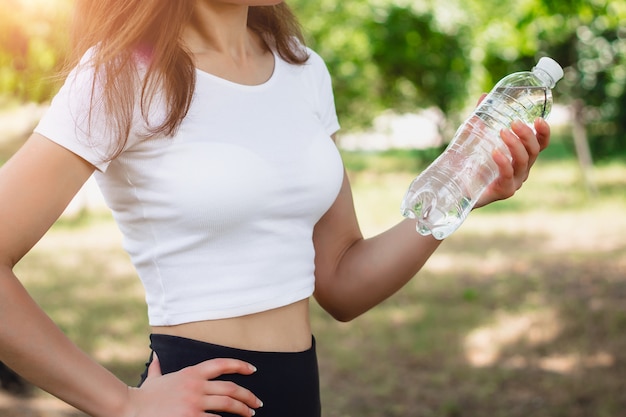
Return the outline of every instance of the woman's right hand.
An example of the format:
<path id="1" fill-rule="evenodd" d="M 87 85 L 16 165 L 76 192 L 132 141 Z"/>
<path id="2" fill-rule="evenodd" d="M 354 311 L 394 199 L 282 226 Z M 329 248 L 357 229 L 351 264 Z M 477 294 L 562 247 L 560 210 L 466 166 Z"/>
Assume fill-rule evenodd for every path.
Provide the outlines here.
<path id="1" fill-rule="evenodd" d="M 125 414 L 129 417 L 203 417 L 212 415 L 204 412 L 208 410 L 235 414 L 245 417 L 249 417 L 255 414 L 255 409 L 262 406 L 262 402 L 250 391 L 232 382 L 212 380 L 217 377 L 224 374 L 235 374 L 250 375 L 257 370 L 248 363 L 234 359 L 221 358 L 208 360 L 197 365 L 188 367 L 173 373 L 162 375 L 158 358 L 155 353 L 153 360 L 148 369 L 147 377 L 140 388 L 129 388 L 130 411 Z"/>

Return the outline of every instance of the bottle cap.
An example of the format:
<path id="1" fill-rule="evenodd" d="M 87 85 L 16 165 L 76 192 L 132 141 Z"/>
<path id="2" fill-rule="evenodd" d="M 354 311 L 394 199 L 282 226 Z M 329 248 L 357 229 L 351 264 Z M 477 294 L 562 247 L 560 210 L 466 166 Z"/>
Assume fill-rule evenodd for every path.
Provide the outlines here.
<path id="1" fill-rule="evenodd" d="M 563 77 L 564 73 L 562 68 L 556 61 L 551 58 L 547 57 L 542 57 L 538 62 L 535 68 L 539 68 L 548 73 L 555 83 Z"/>

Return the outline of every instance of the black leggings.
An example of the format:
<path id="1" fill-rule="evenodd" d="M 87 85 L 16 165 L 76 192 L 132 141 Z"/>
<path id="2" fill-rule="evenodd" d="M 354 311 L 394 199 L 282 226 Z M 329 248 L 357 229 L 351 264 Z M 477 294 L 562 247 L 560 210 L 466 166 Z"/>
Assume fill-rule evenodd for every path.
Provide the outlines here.
<path id="1" fill-rule="evenodd" d="M 314 338 L 310 349 L 303 352 L 265 352 L 244 350 L 212 344 L 185 338 L 160 334 L 151 334 L 151 350 L 157 353 L 163 374 L 171 373 L 213 358 L 234 358 L 249 362 L 257 368 L 257 372 L 251 375 L 230 374 L 221 376 L 216 379 L 231 381 L 248 389 L 265 403 L 263 407 L 256 410 L 256 417 L 321 417 L 321 411 L 318 368 Z M 147 378 L 147 369 L 152 360 L 152 353 L 141 378 L 140 386 Z M 224 417 L 236 417 L 232 413 L 214 413 Z"/>

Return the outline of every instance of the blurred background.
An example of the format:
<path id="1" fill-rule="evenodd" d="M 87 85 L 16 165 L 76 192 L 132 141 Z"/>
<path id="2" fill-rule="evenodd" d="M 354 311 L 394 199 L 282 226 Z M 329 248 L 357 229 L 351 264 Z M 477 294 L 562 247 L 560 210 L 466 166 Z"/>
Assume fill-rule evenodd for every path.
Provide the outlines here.
<path id="1" fill-rule="evenodd" d="M 529 70 L 541 56 L 551 56 L 563 66 L 566 74 L 554 90 L 553 141 L 541 156 L 524 188 L 513 198 L 474 212 L 457 233 L 445 242 L 420 274 L 394 297 L 351 323 L 335 323 L 314 304 L 313 327 L 319 342 L 323 400 L 326 417 L 374 416 L 475 417 L 481 416 L 626 417 L 626 70 L 626 0 L 462 0 L 317 0 L 287 0 L 299 15 L 308 42 L 326 61 L 333 77 L 337 109 L 342 127 L 338 142 L 353 185 L 358 217 L 366 235 L 374 235 L 400 220 L 399 203 L 410 181 L 439 154 L 479 97 L 509 72 Z M 38 301 L 72 339 L 128 383 L 135 384 L 148 353 L 143 290 L 121 247 L 119 233 L 93 184 L 89 181 L 55 226 L 17 267 L 18 275 Z M 31 133 L 60 84 L 55 77 L 67 52 L 72 0 L 0 0 L 0 166 Z M 0 365 L 0 416 L 82 416 L 77 412 L 33 388 Z"/>

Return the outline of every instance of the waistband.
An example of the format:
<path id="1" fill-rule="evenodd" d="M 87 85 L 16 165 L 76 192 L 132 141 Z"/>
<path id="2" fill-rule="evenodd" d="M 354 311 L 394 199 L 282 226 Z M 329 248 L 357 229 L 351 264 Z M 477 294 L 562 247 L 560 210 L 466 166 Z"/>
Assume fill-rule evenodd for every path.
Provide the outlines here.
<path id="1" fill-rule="evenodd" d="M 296 352 L 283 352 L 265 351 L 249 350 L 231 347 L 197 340 L 183 337 L 163 334 L 150 334 L 150 340 L 151 342 L 150 346 L 153 351 L 164 350 L 176 350 L 180 352 L 187 352 L 207 357 L 207 359 L 223 357 L 242 359 L 243 357 L 261 360 L 272 357 L 281 357 L 285 359 L 300 357 L 304 357 L 312 355 L 316 355 L 316 341 L 314 336 L 311 337 L 311 347 L 307 350 Z"/>

